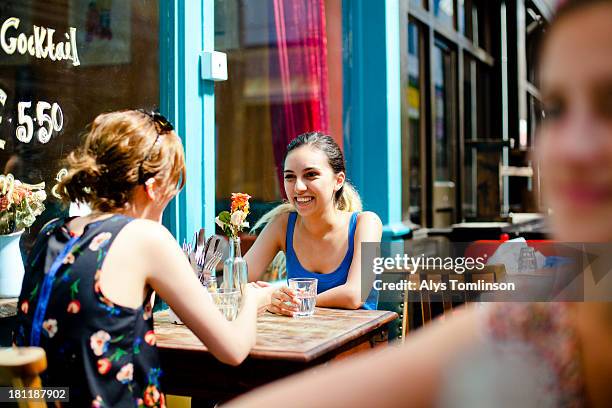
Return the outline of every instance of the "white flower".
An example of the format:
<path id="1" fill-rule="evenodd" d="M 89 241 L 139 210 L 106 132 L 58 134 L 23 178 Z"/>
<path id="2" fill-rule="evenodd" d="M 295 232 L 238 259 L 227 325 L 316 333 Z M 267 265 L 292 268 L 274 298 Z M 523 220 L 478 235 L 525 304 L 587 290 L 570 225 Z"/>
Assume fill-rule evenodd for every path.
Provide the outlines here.
<path id="1" fill-rule="evenodd" d="M 90 337 L 90 346 L 93 352 L 96 356 L 100 356 L 106 351 L 108 347 L 108 343 L 111 339 L 110 334 L 103 330 L 99 330 Z"/>
<path id="2" fill-rule="evenodd" d="M 124 365 L 116 375 L 116 379 L 122 383 L 125 384 L 133 380 L 133 364 L 131 363 L 127 363 L 129 364 Z"/>
<path id="3" fill-rule="evenodd" d="M 250 226 L 249 222 L 245 221 L 241 224 L 242 229 L 243 228 L 249 228 Z"/>
<path id="4" fill-rule="evenodd" d="M 246 218 L 247 214 L 240 210 L 238 210 L 231 214 L 231 218 L 230 221 L 232 225 L 237 226 L 241 226 L 244 221 Z"/>
<path id="5" fill-rule="evenodd" d="M 49 338 L 53 338 L 57 331 L 57 320 L 55 319 L 49 319 L 45 321 L 44 321 L 42 325 L 43 329 L 48 333 Z"/>
<path id="6" fill-rule="evenodd" d="M 44 190 L 40 190 L 35 192 L 34 193 L 34 194 L 37 200 L 38 200 L 41 202 L 45 200 L 47 196 L 46 197 L 46 193 Z"/>
<path id="7" fill-rule="evenodd" d="M 112 236 L 113 235 L 109 232 L 103 232 L 94 237 L 89 246 L 89 250 L 96 251 L 100 248 L 104 247 L 104 246 Z"/>
<path id="8" fill-rule="evenodd" d="M 223 222 L 221 222 L 218 216 L 215 218 L 215 222 L 219 227 L 223 228 L 224 225 Z"/>

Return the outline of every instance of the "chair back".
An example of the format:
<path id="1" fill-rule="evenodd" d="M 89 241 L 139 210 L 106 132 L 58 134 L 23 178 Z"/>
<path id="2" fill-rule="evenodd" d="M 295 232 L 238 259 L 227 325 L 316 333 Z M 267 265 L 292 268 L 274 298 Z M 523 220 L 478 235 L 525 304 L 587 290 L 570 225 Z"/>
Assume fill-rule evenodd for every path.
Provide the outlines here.
<path id="1" fill-rule="evenodd" d="M 44 349 L 37 347 L 10 347 L 6 348 L 0 348 L 0 386 L 4 386 L 16 388 L 36 388 L 40 389 L 42 385 L 39 374 L 45 370 L 47 366 L 46 355 Z M 20 408 L 24 407 L 33 408 L 46 407 L 47 403 L 40 401 L 30 401 L 22 400 L 17 403 Z"/>
<path id="2" fill-rule="evenodd" d="M 453 270 L 439 269 L 422 269 L 409 276 L 409 281 L 413 283 L 418 289 L 422 282 L 427 281 L 437 285 L 445 284 L 448 289 L 437 293 L 432 290 L 405 290 L 403 299 L 402 328 L 402 338 L 404 339 L 409 331 L 428 322 L 438 315 L 445 315 L 451 313 L 455 307 L 474 301 L 473 294 L 465 290 L 457 290 L 451 291 L 450 280 L 454 280 L 461 283 L 476 283 L 480 281 L 487 283 L 504 282 L 506 274 L 505 267 L 502 263 L 498 265 L 487 265 L 481 270 L 473 268 L 460 274 Z"/>

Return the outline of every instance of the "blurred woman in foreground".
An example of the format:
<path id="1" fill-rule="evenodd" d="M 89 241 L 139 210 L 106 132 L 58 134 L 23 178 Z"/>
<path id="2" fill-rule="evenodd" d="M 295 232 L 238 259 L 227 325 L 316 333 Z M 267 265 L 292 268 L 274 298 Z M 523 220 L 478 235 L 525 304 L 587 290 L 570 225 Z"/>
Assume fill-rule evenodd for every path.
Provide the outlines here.
<path id="1" fill-rule="evenodd" d="M 444 320 L 433 323 L 410 337 L 403 347 L 369 354 L 281 381 L 240 398 L 231 407 L 272 406 L 289 403 L 294 407 L 391 407 L 395 406 L 548 407 L 609 407 L 612 399 L 612 305 L 608 303 L 491 304 L 483 309 L 468 308 Z M 542 46 L 540 70 L 545 119 L 539 133 L 537 151 L 545 197 L 553 211 L 552 220 L 554 240 L 570 242 L 612 242 L 612 40 L 612 0 L 567 1 L 549 28 Z"/>

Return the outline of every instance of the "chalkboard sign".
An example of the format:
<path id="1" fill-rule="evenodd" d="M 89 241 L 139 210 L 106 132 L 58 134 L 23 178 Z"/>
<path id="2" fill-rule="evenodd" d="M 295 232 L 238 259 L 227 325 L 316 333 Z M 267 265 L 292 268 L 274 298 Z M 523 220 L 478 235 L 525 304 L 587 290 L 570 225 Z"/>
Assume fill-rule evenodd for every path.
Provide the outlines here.
<path id="1" fill-rule="evenodd" d="M 101 112 L 138 107 L 152 108 L 159 105 L 159 9 L 157 0 L 1 0 L 0 5 L 0 174 L 13 174 L 16 179 L 32 184 L 45 183 L 46 209 L 22 239 L 22 248 L 27 250 L 33 241 L 38 230 L 47 220 L 66 214 L 66 210 L 61 208 L 53 190 L 63 172 L 63 158 L 80 143 L 88 124 Z"/>

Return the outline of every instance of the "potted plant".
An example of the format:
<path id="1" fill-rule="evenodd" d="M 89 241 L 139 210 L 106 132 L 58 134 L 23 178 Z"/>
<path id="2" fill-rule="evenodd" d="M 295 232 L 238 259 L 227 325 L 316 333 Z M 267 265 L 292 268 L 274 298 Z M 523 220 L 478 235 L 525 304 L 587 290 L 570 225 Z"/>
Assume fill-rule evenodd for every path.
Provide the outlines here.
<path id="1" fill-rule="evenodd" d="M 0 175 L 0 297 L 18 297 L 20 292 L 24 273 L 24 268 L 19 247 L 19 241 L 25 229 L 33 224 L 37 216 L 41 214 L 45 208 L 43 203 L 46 198 L 46 194 L 44 190 L 45 183 L 34 185 L 23 183 L 15 179 L 13 175 Z"/>

